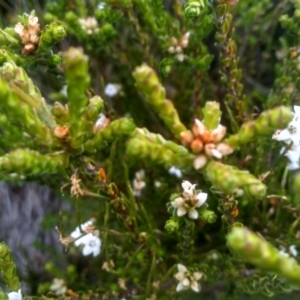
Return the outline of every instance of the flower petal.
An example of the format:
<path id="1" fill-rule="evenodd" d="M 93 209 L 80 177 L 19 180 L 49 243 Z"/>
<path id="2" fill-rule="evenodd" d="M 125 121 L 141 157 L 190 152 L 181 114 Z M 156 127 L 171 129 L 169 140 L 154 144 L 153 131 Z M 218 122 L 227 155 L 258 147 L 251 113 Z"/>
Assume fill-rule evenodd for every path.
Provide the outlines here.
<path id="1" fill-rule="evenodd" d="M 187 269 L 184 265 L 180 264 L 177 264 L 178 271 L 184 273 L 188 270 Z"/>
<path id="2" fill-rule="evenodd" d="M 185 273 L 183 272 L 179 272 L 174 275 L 174 276 L 178 281 L 182 281 L 185 277 Z"/>
<path id="3" fill-rule="evenodd" d="M 222 154 L 216 149 L 211 149 L 211 152 L 214 157 L 218 159 L 221 159 L 222 158 Z"/>
<path id="4" fill-rule="evenodd" d="M 85 244 L 84 249 L 83 247 L 82 253 L 84 256 L 88 256 L 89 255 L 93 252 L 93 248 L 91 247 L 87 244 Z"/>
<path id="5" fill-rule="evenodd" d="M 98 245 L 97 247 L 94 247 L 93 254 L 94 257 L 98 256 L 100 253 L 101 249 Z"/>
<path id="6" fill-rule="evenodd" d="M 183 205 L 185 201 L 182 197 L 179 197 L 177 198 L 173 201 L 171 203 L 172 206 L 176 208 L 177 208 Z"/>
<path id="7" fill-rule="evenodd" d="M 187 278 L 185 278 L 182 282 L 182 283 L 184 287 L 188 287 L 190 284 L 190 280 Z"/>
<path id="8" fill-rule="evenodd" d="M 292 171 L 295 170 L 299 169 L 299 164 L 294 162 L 292 162 L 287 165 L 288 170 Z"/>
<path id="9" fill-rule="evenodd" d="M 200 155 L 196 157 L 193 163 L 193 165 L 196 170 L 200 169 L 206 165 L 207 161 L 207 157 L 204 155 Z"/>
<path id="10" fill-rule="evenodd" d="M 194 209 L 190 209 L 192 210 L 189 210 L 188 214 L 191 219 L 197 219 L 198 217 L 198 212 Z"/>
<path id="11" fill-rule="evenodd" d="M 294 108 L 295 116 L 300 116 L 300 106 L 294 105 Z"/>
<path id="12" fill-rule="evenodd" d="M 203 274 L 200 272 L 194 272 L 193 275 L 194 279 L 197 281 L 201 279 Z"/>
<path id="13" fill-rule="evenodd" d="M 188 181 L 183 181 L 182 183 L 182 187 L 184 190 L 184 192 L 189 193 L 187 194 L 192 195 L 194 190 L 196 186 L 196 184 L 192 184 Z"/>
<path id="14" fill-rule="evenodd" d="M 281 130 L 281 131 L 277 136 L 277 140 L 280 141 L 287 140 L 291 138 L 291 135 L 288 129 L 284 128 L 286 129 Z"/>
<path id="15" fill-rule="evenodd" d="M 181 283 L 183 282 L 179 282 L 176 288 L 176 291 L 179 292 L 183 290 L 184 288 L 183 284 Z"/>
<path id="16" fill-rule="evenodd" d="M 177 211 L 177 216 L 179 217 L 184 216 L 187 212 L 187 210 L 183 207 L 182 206 L 178 208 Z"/>
<path id="17" fill-rule="evenodd" d="M 196 282 L 198 281 L 192 281 L 191 285 L 191 289 L 196 292 L 199 292 L 200 290 L 200 285 Z"/>
<path id="18" fill-rule="evenodd" d="M 207 199 L 207 193 L 201 193 L 203 192 L 199 193 L 196 197 L 197 201 L 198 200 L 195 206 L 198 207 L 202 206 L 206 201 Z"/>

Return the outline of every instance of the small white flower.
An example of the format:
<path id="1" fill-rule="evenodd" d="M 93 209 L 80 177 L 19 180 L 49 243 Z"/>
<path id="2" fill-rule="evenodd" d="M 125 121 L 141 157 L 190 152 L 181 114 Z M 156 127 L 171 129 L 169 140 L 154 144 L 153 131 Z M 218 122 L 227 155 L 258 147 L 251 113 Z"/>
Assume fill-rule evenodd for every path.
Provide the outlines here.
<path id="1" fill-rule="evenodd" d="M 135 173 L 135 179 L 133 181 L 133 190 L 134 196 L 138 197 L 142 196 L 141 195 L 142 190 L 146 187 L 146 182 L 144 180 L 145 176 L 145 172 L 142 168 L 141 170 Z"/>
<path id="2" fill-rule="evenodd" d="M 195 292 L 199 292 L 201 287 L 199 283 L 198 282 L 201 278 L 203 273 L 199 272 L 190 272 L 184 265 L 180 264 L 177 265 L 178 271 L 174 276 L 179 282 L 176 288 L 177 292 L 190 288 Z"/>
<path id="3" fill-rule="evenodd" d="M 140 181 L 136 179 L 134 179 L 133 182 L 133 192 L 135 196 L 140 197 L 141 195 L 142 190 L 146 187 L 146 182 L 141 180 L 142 181 Z"/>
<path id="4" fill-rule="evenodd" d="M 300 141 L 300 122 L 298 121 L 291 121 L 285 129 L 281 130 L 277 137 L 277 140 L 282 141 L 292 141 L 295 145 L 299 145 Z"/>
<path id="5" fill-rule="evenodd" d="M 173 175 L 178 178 L 182 178 L 182 174 L 181 170 L 177 168 L 174 166 L 173 166 L 168 170 L 169 174 Z"/>
<path id="6" fill-rule="evenodd" d="M 284 154 L 288 159 L 289 160 L 289 164 L 287 166 L 288 169 L 291 170 L 295 170 L 300 168 L 299 164 L 300 158 L 300 146 L 298 146 L 292 145 L 288 150 L 284 147 L 281 149 L 280 154 Z"/>
<path id="7" fill-rule="evenodd" d="M 114 97 L 115 96 L 119 93 L 121 89 L 121 85 L 120 84 L 108 83 L 105 88 L 104 92 L 106 96 L 110 97 Z"/>
<path id="8" fill-rule="evenodd" d="M 298 252 L 295 245 L 291 245 L 289 248 L 289 252 L 294 256 L 297 256 L 298 254 Z"/>
<path id="9" fill-rule="evenodd" d="M 98 256 L 100 253 L 101 246 L 101 242 L 100 238 L 91 233 L 90 233 L 81 238 L 81 244 L 85 245 L 84 246 L 82 252 L 83 255 L 86 256 L 92 254 L 93 254 L 94 257 Z"/>
<path id="10" fill-rule="evenodd" d="M 194 189 L 196 185 L 192 185 L 191 183 L 187 181 L 183 181 L 182 185 L 184 189 L 185 189 L 183 193 L 183 197 L 179 197 L 172 201 L 171 204 L 176 210 L 177 208 L 177 216 L 180 217 L 184 216 L 184 215 L 188 214 L 189 218 L 194 219 L 198 219 L 199 214 L 196 208 L 198 208 L 204 204 L 206 202 L 207 198 L 207 194 L 201 192 L 196 195 L 194 195 Z"/>
<path id="11" fill-rule="evenodd" d="M 280 141 L 282 141 L 289 144 L 292 141 L 295 146 L 298 146 L 300 141 L 300 106 L 294 106 L 294 111 L 296 111 L 292 114 L 294 115 L 293 120 L 289 123 L 285 129 L 281 130 L 277 130 L 272 137 L 274 139 Z"/>
<path id="12" fill-rule="evenodd" d="M 54 292 L 58 295 L 62 295 L 66 293 L 67 289 L 67 287 L 66 287 L 64 279 L 54 278 L 51 287 L 50 285 L 50 290 Z"/>
<path id="13" fill-rule="evenodd" d="M 8 299 L 11 300 L 22 300 L 21 288 L 20 290 L 19 288 L 18 292 L 12 292 L 8 293 Z"/>
<path id="14" fill-rule="evenodd" d="M 80 226 L 82 230 L 83 231 L 80 230 L 79 226 L 72 232 L 70 236 L 75 239 L 76 239 L 78 240 L 75 241 L 74 244 L 76 246 L 80 246 L 78 245 L 82 244 L 82 239 L 85 237 L 80 238 L 79 237 L 82 235 L 84 235 L 84 232 L 81 232 L 84 231 L 85 231 L 88 226 L 92 226 L 93 224 L 93 222 L 91 221 L 89 221 L 85 223 Z M 79 238 L 79 239 L 77 239 L 77 238 Z"/>
<path id="15" fill-rule="evenodd" d="M 105 8 L 105 3 L 104 2 L 100 2 L 97 6 L 98 9 L 100 10 Z"/>
<path id="16" fill-rule="evenodd" d="M 162 185 L 162 183 L 160 181 L 156 180 L 154 181 L 154 185 L 156 188 L 160 188 Z"/>

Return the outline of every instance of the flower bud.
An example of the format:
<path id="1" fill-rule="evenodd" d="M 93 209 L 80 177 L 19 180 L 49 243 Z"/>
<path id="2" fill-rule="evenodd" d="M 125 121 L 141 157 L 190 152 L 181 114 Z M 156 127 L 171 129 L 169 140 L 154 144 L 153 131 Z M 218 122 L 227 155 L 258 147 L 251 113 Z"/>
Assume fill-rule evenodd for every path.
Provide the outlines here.
<path id="1" fill-rule="evenodd" d="M 208 210 L 209 209 L 205 209 L 200 212 L 199 216 L 204 222 L 208 223 L 212 223 L 216 222 L 217 216 L 214 211 Z"/>
<path id="2" fill-rule="evenodd" d="M 171 217 L 166 223 L 165 228 L 168 233 L 172 233 L 176 232 L 179 228 L 179 222 L 177 218 Z"/>
<path id="3" fill-rule="evenodd" d="M 194 138 L 193 134 L 189 131 L 184 131 L 180 133 L 180 139 L 181 143 L 185 146 L 189 146 L 194 139 Z"/>
<path id="4" fill-rule="evenodd" d="M 201 12 L 201 10 L 205 8 L 206 6 L 206 1 L 204 0 L 190 0 L 186 3 L 184 12 L 186 16 L 186 17 L 191 18 L 195 18 L 199 16 Z"/>
<path id="5" fill-rule="evenodd" d="M 197 154 L 201 152 L 203 149 L 203 144 L 201 140 L 199 139 L 195 139 L 191 144 L 190 146 L 193 152 L 193 153 Z"/>

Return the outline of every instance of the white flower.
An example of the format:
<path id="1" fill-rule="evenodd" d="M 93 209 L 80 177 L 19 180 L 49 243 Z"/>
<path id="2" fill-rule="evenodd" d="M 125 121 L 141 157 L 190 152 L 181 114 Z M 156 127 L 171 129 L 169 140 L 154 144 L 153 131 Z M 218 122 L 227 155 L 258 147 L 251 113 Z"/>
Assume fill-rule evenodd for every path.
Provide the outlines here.
<path id="1" fill-rule="evenodd" d="M 300 168 L 299 164 L 300 158 L 300 106 L 294 106 L 293 120 L 288 124 L 287 128 L 282 130 L 278 130 L 273 134 L 272 138 L 276 140 L 282 141 L 290 146 L 288 148 L 284 147 L 281 149 L 280 154 L 284 154 L 288 159 L 290 163 L 286 166 L 290 170 L 295 170 Z"/>
<path id="2" fill-rule="evenodd" d="M 97 6 L 98 9 L 100 10 L 105 8 L 105 3 L 104 2 L 100 2 Z"/>
<path id="3" fill-rule="evenodd" d="M 182 174 L 181 170 L 177 168 L 174 166 L 173 166 L 168 170 L 169 174 L 173 175 L 178 178 L 182 178 Z"/>
<path id="4" fill-rule="evenodd" d="M 177 208 L 177 217 L 181 217 L 188 213 L 188 216 L 192 219 L 197 219 L 199 214 L 196 208 L 198 208 L 204 204 L 207 199 L 207 194 L 201 192 L 196 195 L 187 195 L 183 197 L 179 197 L 172 201 L 171 204 L 176 210 Z M 182 184 L 189 185 L 185 183 L 187 182 L 187 180 Z"/>
<path id="5" fill-rule="evenodd" d="M 21 288 L 20 290 L 19 288 L 18 292 L 12 292 L 8 293 L 8 299 L 11 300 L 22 300 Z"/>
<path id="6" fill-rule="evenodd" d="M 289 161 L 289 165 L 288 163 L 287 168 L 290 170 L 294 170 L 299 169 L 300 151 L 300 146 L 291 145 L 288 150 L 284 147 L 281 149 L 280 154 L 284 154 L 288 159 Z"/>
<path id="7" fill-rule="evenodd" d="M 156 188 L 160 188 L 162 185 L 162 183 L 160 181 L 156 180 L 154 181 L 154 185 Z"/>
<path id="8" fill-rule="evenodd" d="M 94 233 L 89 233 L 80 239 L 82 245 L 83 244 L 84 246 L 82 252 L 83 255 L 86 256 L 92 254 L 93 254 L 94 257 L 98 256 L 100 253 L 101 246 L 101 242 L 100 238 L 93 234 Z"/>
<path id="9" fill-rule="evenodd" d="M 142 168 L 141 170 L 135 173 L 135 179 L 133 181 L 133 192 L 136 197 L 140 197 L 141 195 L 142 190 L 146 187 L 146 182 L 144 180 L 145 176 L 145 172 Z"/>
<path id="10" fill-rule="evenodd" d="M 136 197 L 140 197 L 141 195 L 142 190 L 146 187 L 146 182 L 144 181 L 140 181 L 136 179 L 134 179 L 133 182 L 133 192 Z"/>
<path id="11" fill-rule="evenodd" d="M 82 240 L 84 237 L 84 236 L 81 238 L 78 237 L 85 234 L 85 231 L 88 227 L 93 225 L 93 224 L 92 220 L 80 225 L 82 232 L 79 227 L 79 226 L 72 232 L 70 236 L 75 239 L 76 239 L 78 239 L 73 243 L 75 244 L 73 245 L 78 246 L 81 244 L 82 244 Z"/>
<path id="12" fill-rule="evenodd" d="M 51 287 L 50 285 L 50 290 L 54 292 L 58 295 L 62 295 L 66 293 L 67 289 L 67 287 L 66 287 L 64 279 L 54 278 Z"/>
<path id="13" fill-rule="evenodd" d="M 201 288 L 200 284 L 198 282 L 201 278 L 203 273 L 199 272 L 190 272 L 184 265 L 180 264 L 177 265 L 178 271 L 179 272 L 174 275 L 175 277 L 179 282 L 176 288 L 177 292 L 190 288 L 195 292 L 199 292 Z"/>
<path id="14" fill-rule="evenodd" d="M 274 139 L 280 141 L 285 141 L 283 142 L 289 143 L 292 141 L 294 145 L 298 146 L 300 142 L 300 106 L 294 106 L 294 111 L 295 111 L 293 119 L 287 126 L 288 127 L 282 130 L 277 130 L 273 136 L 271 137 Z"/>
<path id="15" fill-rule="evenodd" d="M 105 88 L 104 92 L 106 96 L 110 97 L 114 97 L 115 96 L 119 93 L 121 89 L 121 85 L 120 84 L 108 83 Z"/>
<path id="16" fill-rule="evenodd" d="M 277 140 L 282 141 L 292 141 L 295 145 L 299 145 L 300 141 L 300 122 L 298 121 L 291 121 L 286 128 L 280 131 L 277 137 Z"/>
<path id="17" fill-rule="evenodd" d="M 94 257 L 100 254 L 101 245 L 101 241 L 99 237 L 97 236 L 97 232 L 93 230 L 93 221 L 89 221 L 81 225 L 81 229 L 85 232 L 83 234 L 78 226 L 71 234 L 71 237 L 75 238 L 73 239 L 77 239 L 74 243 L 74 245 L 78 247 L 78 246 L 83 245 L 82 255 L 86 256 L 92 253 Z"/>

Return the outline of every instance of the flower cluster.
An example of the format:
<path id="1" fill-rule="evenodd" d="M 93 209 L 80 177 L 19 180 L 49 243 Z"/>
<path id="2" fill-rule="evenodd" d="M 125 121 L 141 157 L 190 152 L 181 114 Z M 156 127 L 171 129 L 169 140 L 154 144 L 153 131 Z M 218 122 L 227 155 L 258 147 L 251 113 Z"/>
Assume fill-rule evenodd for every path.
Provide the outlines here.
<path id="1" fill-rule="evenodd" d="M 177 293 L 178 292 L 187 289 L 191 288 L 194 292 L 199 292 L 201 288 L 200 284 L 198 282 L 202 277 L 203 274 L 200 272 L 192 272 L 187 269 L 184 265 L 178 263 L 177 267 L 179 272 L 175 274 L 175 277 L 179 282 L 176 288 Z"/>
<path id="2" fill-rule="evenodd" d="M 196 184 L 192 184 L 188 181 L 183 181 L 182 185 L 184 192 L 183 190 L 182 196 L 175 198 L 175 200 L 171 202 L 172 207 L 176 209 L 177 209 L 177 216 L 180 217 L 186 215 L 188 212 L 188 216 L 192 219 L 197 219 L 199 214 L 197 210 L 195 209 L 200 207 L 206 202 L 207 198 L 207 194 L 202 192 L 197 193 L 196 189 L 195 191 Z"/>
<path id="3" fill-rule="evenodd" d="M 194 164 L 195 169 L 199 169 L 205 166 L 207 162 L 207 157 L 213 157 L 217 159 L 221 159 L 221 158 L 234 152 L 233 148 L 226 144 L 220 142 L 224 137 L 226 133 L 226 127 L 219 124 L 214 130 L 209 131 L 203 123 L 200 120 L 196 119 L 192 128 L 192 132 L 188 131 L 182 132 L 180 136 L 181 141 L 183 145 L 187 146 L 191 149 L 193 153 L 197 154 Z"/>
<path id="4" fill-rule="evenodd" d="M 99 237 L 98 238 L 99 232 L 95 230 L 92 221 L 88 221 L 80 226 L 81 230 L 78 226 L 71 234 L 71 236 L 74 240 L 75 238 L 74 245 L 78 247 L 78 246 L 83 245 L 82 255 L 86 256 L 92 254 L 93 254 L 94 257 L 99 255 L 100 253 L 101 245 L 101 241 Z"/>
<path id="5" fill-rule="evenodd" d="M 99 32 L 98 24 L 96 19 L 94 18 L 96 17 L 88 17 L 85 19 L 79 19 L 79 22 L 83 30 L 89 35 L 95 34 Z"/>
<path id="6" fill-rule="evenodd" d="M 183 49 L 187 47 L 189 42 L 190 32 L 186 32 L 181 38 L 179 41 L 174 37 L 171 38 L 171 45 L 168 49 L 168 52 L 176 55 L 176 59 L 181 62 L 183 61 L 185 57 L 183 53 Z"/>
<path id="7" fill-rule="evenodd" d="M 24 55 L 28 55 L 34 51 L 36 47 L 39 43 L 39 38 L 38 34 L 40 30 L 40 25 L 38 22 L 38 18 L 34 16 L 29 16 L 28 19 L 28 27 L 29 28 L 25 29 L 24 25 L 19 22 L 16 24 L 14 29 L 15 31 L 19 36 L 24 46 L 22 50 L 22 54 Z"/>
<path id="8" fill-rule="evenodd" d="M 287 166 L 289 170 L 294 170 L 299 169 L 300 151 L 300 106 L 294 106 L 294 111 L 295 111 L 293 119 L 287 126 L 288 127 L 282 130 L 277 130 L 272 137 L 275 140 L 284 142 L 288 146 L 281 148 L 280 154 L 284 154 L 288 159 L 290 163 Z"/>

